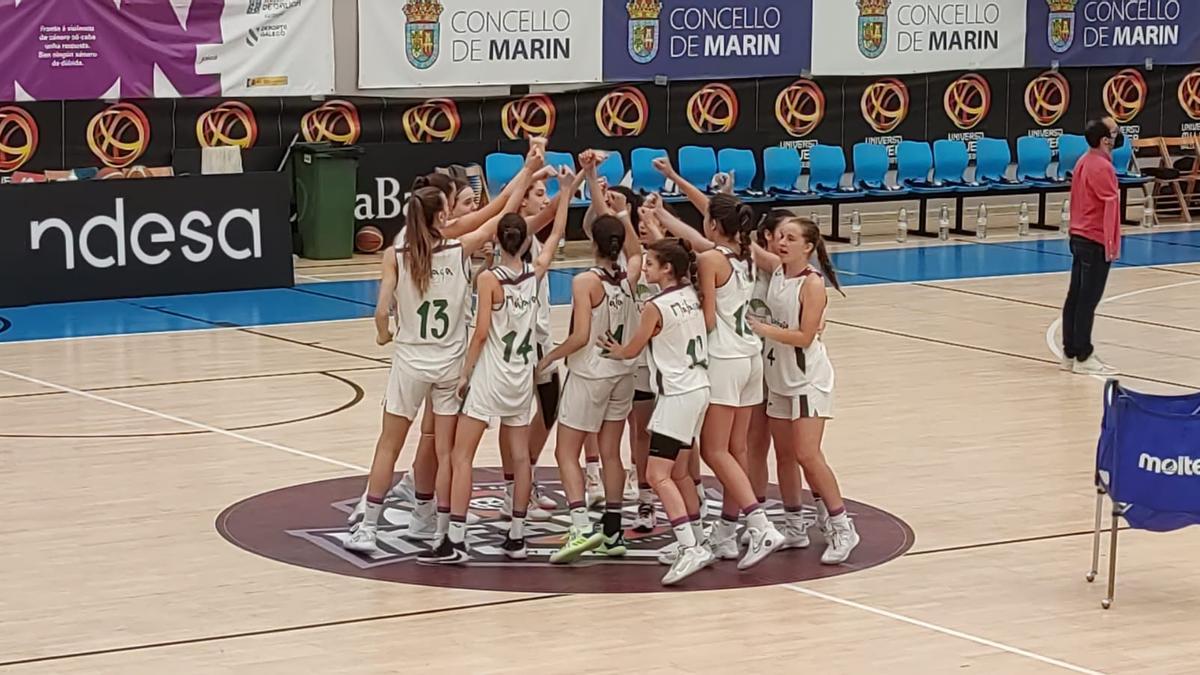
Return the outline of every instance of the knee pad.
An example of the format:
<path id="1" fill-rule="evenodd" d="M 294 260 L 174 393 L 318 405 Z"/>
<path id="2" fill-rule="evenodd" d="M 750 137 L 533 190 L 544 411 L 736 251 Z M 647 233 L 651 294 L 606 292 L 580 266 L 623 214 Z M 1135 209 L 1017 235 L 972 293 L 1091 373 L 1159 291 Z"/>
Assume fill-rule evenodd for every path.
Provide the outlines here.
<path id="1" fill-rule="evenodd" d="M 560 382 L 557 372 L 548 383 L 537 385 L 536 389 L 541 410 L 542 420 L 547 430 L 551 429 L 557 418 L 558 412 L 560 393 Z"/>
<path id="2" fill-rule="evenodd" d="M 675 461 L 680 451 L 691 448 L 691 444 L 686 444 L 668 436 L 654 432 L 652 432 L 650 440 L 649 456 L 664 459 L 671 461 Z"/>

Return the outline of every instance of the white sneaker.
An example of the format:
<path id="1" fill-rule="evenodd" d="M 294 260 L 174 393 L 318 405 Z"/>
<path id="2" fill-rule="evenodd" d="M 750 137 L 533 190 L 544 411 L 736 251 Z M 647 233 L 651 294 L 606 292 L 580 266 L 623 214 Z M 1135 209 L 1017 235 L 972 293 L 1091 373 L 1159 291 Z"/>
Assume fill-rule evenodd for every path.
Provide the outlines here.
<path id="1" fill-rule="evenodd" d="M 530 503 L 527 508 L 526 519 L 530 521 L 536 521 L 540 522 L 549 521 L 552 517 L 552 513 L 549 511 L 540 507 L 536 501 L 531 499 Z"/>
<path id="2" fill-rule="evenodd" d="M 685 549 L 662 579 L 662 585 L 673 585 L 710 565 L 715 559 L 712 552 L 708 548 L 701 546 L 696 546 Z"/>
<path id="3" fill-rule="evenodd" d="M 637 505 L 637 514 L 634 519 L 632 527 L 635 532 L 651 532 L 656 526 L 656 512 L 653 504 L 639 502 Z"/>
<path id="4" fill-rule="evenodd" d="M 851 520 L 847 517 L 830 523 L 829 543 L 821 558 L 822 564 L 833 565 L 844 563 L 861 541 Z"/>
<path id="5" fill-rule="evenodd" d="M 785 521 L 779 531 L 783 536 L 783 543 L 780 549 L 803 549 L 810 546 L 810 539 L 807 531 L 807 527 L 803 524 L 792 523 Z"/>
<path id="6" fill-rule="evenodd" d="M 635 467 L 626 470 L 626 478 L 623 496 L 625 501 L 636 501 L 639 495 L 639 486 Z"/>
<path id="7" fill-rule="evenodd" d="M 363 524 L 352 531 L 347 539 L 344 543 L 344 548 L 350 551 L 362 553 L 370 553 L 378 550 L 376 541 L 377 535 L 377 529 L 375 526 Z"/>
<path id="8" fill-rule="evenodd" d="M 546 491 L 542 486 L 535 481 L 533 484 L 531 501 L 536 503 L 541 508 L 549 511 L 553 511 L 558 508 L 558 504 Z"/>
<path id="9" fill-rule="evenodd" d="M 1118 370 L 1102 361 L 1093 353 L 1087 360 L 1080 362 L 1076 362 L 1073 366 L 1073 372 L 1077 374 L 1088 375 L 1110 376 L 1119 374 Z"/>
<path id="10" fill-rule="evenodd" d="M 430 508 L 428 514 L 423 516 L 417 510 L 413 510 L 410 516 L 408 527 L 399 535 L 403 538 L 411 540 L 430 541 L 437 539 L 436 527 L 437 525 L 437 516 L 436 509 Z"/>
<path id="11" fill-rule="evenodd" d="M 746 554 L 738 563 L 738 570 L 749 569 L 760 562 L 773 552 L 781 547 L 784 542 L 784 537 L 776 528 L 770 526 L 765 530 L 759 530 L 755 528 L 750 528 L 750 544 Z"/>
<path id="12" fill-rule="evenodd" d="M 1065 371 L 1068 372 L 1072 371 L 1076 362 L 1074 358 L 1063 355 L 1061 358 L 1059 367 L 1061 371 Z"/>
<path id="13" fill-rule="evenodd" d="M 366 498 L 366 494 L 365 491 L 347 518 L 347 523 L 352 526 L 353 526 L 362 520 L 365 512 Z"/>
<path id="14" fill-rule="evenodd" d="M 720 540 L 714 539 L 709 542 L 709 547 L 716 559 L 723 560 L 734 560 L 738 558 L 740 554 L 739 548 L 735 537 L 731 536 Z"/>
<path id="15" fill-rule="evenodd" d="M 680 546 L 677 541 L 659 550 L 657 559 L 660 564 L 667 565 L 673 565 L 678 558 Z"/>
<path id="16" fill-rule="evenodd" d="M 585 481 L 586 503 L 589 508 L 599 506 L 605 504 L 605 492 L 604 487 L 601 481 L 590 476 L 587 476 Z"/>
<path id="17" fill-rule="evenodd" d="M 415 480 L 411 471 L 408 471 L 390 490 L 387 495 L 388 498 L 408 503 L 415 503 L 416 499 L 415 490 Z"/>

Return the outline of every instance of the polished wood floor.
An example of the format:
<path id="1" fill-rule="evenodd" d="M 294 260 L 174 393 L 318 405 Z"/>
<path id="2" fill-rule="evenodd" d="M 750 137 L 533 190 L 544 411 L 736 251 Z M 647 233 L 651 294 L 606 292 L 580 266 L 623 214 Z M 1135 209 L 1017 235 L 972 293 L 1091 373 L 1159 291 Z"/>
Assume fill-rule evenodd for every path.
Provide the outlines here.
<path id="1" fill-rule="evenodd" d="M 802 585 L 699 593 L 548 596 L 454 590 L 373 582 L 279 564 L 231 546 L 213 530 L 216 514 L 238 500 L 288 485 L 360 473 L 375 439 L 388 350 L 374 347 L 370 321 L 0 345 L 0 671 L 16 673 L 467 673 L 502 672 L 674 673 L 1196 673 L 1200 668 L 1200 540 L 1195 532 L 1123 535 L 1117 606 L 1101 611 L 1102 586 L 1085 584 L 1094 493 L 1090 481 L 1100 413 L 1101 381 L 1060 372 L 1046 340 L 1066 288 L 1063 274 L 856 288 L 832 301 L 826 337 L 838 371 L 838 413 L 825 444 L 847 495 L 895 513 L 913 527 L 917 544 L 906 556 L 878 568 Z M 1200 265 L 1114 270 L 1097 329 L 1099 349 L 1131 386 L 1156 392 L 1200 387 Z M 371 274 L 358 268 L 307 267 L 305 277 L 338 279 Z M 326 373 L 356 384 L 367 393 L 363 402 L 334 413 L 354 396 L 353 388 Z M 494 436 L 487 436 L 480 464 L 497 464 Z"/>

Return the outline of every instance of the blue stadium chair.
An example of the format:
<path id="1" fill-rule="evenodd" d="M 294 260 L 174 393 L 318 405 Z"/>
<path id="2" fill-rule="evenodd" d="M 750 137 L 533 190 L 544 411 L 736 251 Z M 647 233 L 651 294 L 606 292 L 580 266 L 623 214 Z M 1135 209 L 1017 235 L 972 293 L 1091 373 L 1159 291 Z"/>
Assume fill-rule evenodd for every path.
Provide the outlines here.
<path id="1" fill-rule="evenodd" d="M 718 165 L 716 153 L 712 147 L 696 146 L 682 146 L 678 152 L 678 172 L 681 177 L 702 191 L 707 191 L 710 186 L 717 171 Z"/>
<path id="2" fill-rule="evenodd" d="M 802 162 L 799 152 L 795 149 L 775 146 L 765 148 L 763 152 L 764 190 L 771 198 L 781 201 L 799 201 L 817 198 L 817 194 L 797 187 L 802 170 Z"/>
<path id="3" fill-rule="evenodd" d="M 966 171 L 970 163 L 968 148 L 965 142 L 943 139 L 935 142 L 933 147 L 934 167 L 934 181 L 945 185 L 959 192 L 980 192 L 986 190 L 986 186 L 977 181 L 968 181 L 965 176 Z"/>
<path id="4" fill-rule="evenodd" d="M 507 184 L 514 178 L 524 165 L 525 159 L 521 155 L 495 152 L 485 156 L 485 174 L 488 185 L 489 193 L 492 198 L 496 198 Z"/>
<path id="5" fill-rule="evenodd" d="M 1152 180 L 1152 178 L 1131 170 L 1134 160 L 1134 150 L 1131 139 L 1127 138 L 1125 143 L 1122 147 L 1114 149 L 1112 157 L 1118 180 L 1121 185 L 1144 185 Z"/>
<path id="6" fill-rule="evenodd" d="M 551 166 L 558 170 L 559 167 L 566 166 L 575 172 L 576 166 L 574 156 L 569 153 L 551 151 L 547 151 L 545 159 L 547 166 Z M 559 188 L 558 181 L 554 179 L 546 180 L 547 196 L 552 199 L 557 195 Z M 573 199 L 573 203 L 581 200 Z"/>
<path id="7" fill-rule="evenodd" d="M 755 154 L 752 150 L 735 148 L 722 148 L 717 155 L 719 171 L 733 175 L 733 192 L 744 200 L 758 200 L 764 197 L 764 193 L 753 189 L 753 183 L 757 176 L 758 170 Z"/>
<path id="8" fill-rule="evenodd" d="M 1062 182 L 1070 179 L 1076 164 L 1089 148 L 1086 139 L 1080 135 L 1067 134 L 1060 137 L 1059 142 L 1059 155 L 1057 171 L 1057 176 Z"/>
<path id="9" fill-rule="evenodd" d="M 619 151 L 608 151 L 607 157 L 597 168 L 598 175 L 606 179 L 609 185 L 618 185 L 624 180 L 626 169 L 622 155 Z"/>
<path id="10" fill-rule="evenodd" d="M 825 197 L 843 199 L 861 197 L 865 195 L 864 191 L 851 187 L 845 187 L 840 184 L 846 171 L 846 162 L 844 153 L 841 147 L 818 144 L 812 147 L 809 154 L 810 170 L 810 189 Z"/>
<path id="11" fill-rule="evenodd" d="M 946 187 L 928 179 L 933 167 L 933 157 L 931 148 L 927 142 L 909 141 L 902 141 L 897 148 L 896 160 L 897 166 L 897 182 L 911 191 L 920 194 L 931 194 L 947 191 Z"/>
<path id="12" fill-rule="evenodd" d="M 1024 136 L 1017 139 L 1017 179 L 1030 182 L 1036 185 L 1044 186 L 1061 184 L 1061 180 L 1047 175 L 1052 158 L 1052 151 L 1048 139 L 1040 137 Z"/>
<path id="13" fill-rule="evenodd" d="M 991 138 L 984 138 L 977 141 L 976 148 L 976 180 L 991 189 L 1006 190 L 1028 188 L 1029 184 L 1023 181 L 1012 179 L 1007 176 L 1008 169 L 1012 159 L 1009 145 L 1007 139 Z"/>
<path id="14" fill-rule="evenodd" d="M 664 188 L 666 180 L 664 176 L 655 169 L 652 164 L 653 160 L 662 157 L 668 157 L 667 151 L 663 149 L 638 147 L 631 151 L 631 188 L 636 192 L 647 194 L 653 192 L 661 192 Z"/>
<path id="15" fill-rule="evenodd" d="M 888 185 L 886 178 L 890 163 L 887 148 L 883 145 L 861 142 L 855 144 L 852 151 L 853 165 L 853 184 L 858 188 L 873 196 L 883 196 L 908 193 L 907 189 L 897 185 Z"/>

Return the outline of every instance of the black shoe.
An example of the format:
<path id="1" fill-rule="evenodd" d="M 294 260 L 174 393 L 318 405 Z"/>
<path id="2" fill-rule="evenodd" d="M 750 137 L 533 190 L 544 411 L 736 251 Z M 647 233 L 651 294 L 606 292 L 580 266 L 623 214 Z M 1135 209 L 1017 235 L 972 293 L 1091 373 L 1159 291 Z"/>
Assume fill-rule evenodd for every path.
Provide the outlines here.
<path id="1" fill-rule="evenodd" d="M 451 542 L 448 536 L 442 539 L 435 549 L 418 554 L 416 562 L 420 564 L 459 564 L 470 560 L 467 552 L 465 542 L 455 544 Z"/>
<path id="2" fill-rule="evenodd" d="M 511 559 L 518 560 L 523 560 L 527 558 L 527 552 L 524 538 L 514 539 L 507 537 L 502 546 L 505 556 Z"/>

